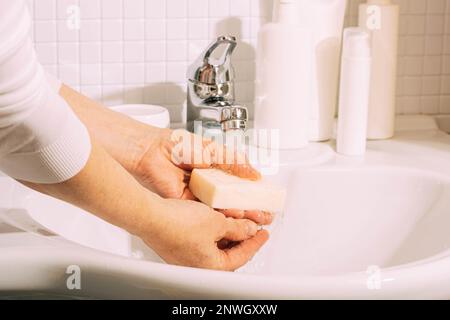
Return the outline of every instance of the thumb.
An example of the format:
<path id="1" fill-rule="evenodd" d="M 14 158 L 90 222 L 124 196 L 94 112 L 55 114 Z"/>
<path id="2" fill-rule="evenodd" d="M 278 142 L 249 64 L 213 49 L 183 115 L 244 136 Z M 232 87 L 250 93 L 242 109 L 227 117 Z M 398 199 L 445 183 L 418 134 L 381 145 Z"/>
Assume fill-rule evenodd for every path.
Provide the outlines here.
<path id="1" fill-rule="evenodd" d="M 226 229 L 224 237 L 225 239 L 237 242 L 243 241 L 251 238 L 257 234 L 258 228 L 257 224 L 249 220 L 243 219 L 239 219 L 227 218 Z"/>
<path id="2" fill-rule="evenodd" d="M 194 169 L 199 169 L 216 168 L 238 177 L 256 181 L 261 179 L 261 174 L 254 168 L 250 164 L 246 155 L 237 151 L 218 144 L 209 139 L 204 139 L 200 136 L 189 133 L 186 131 L 174 131 L 172 138 L 174 145 L 171 153 L 172 161 L 176 166 L 184 170 L 190 171 Z"/>
<path id="3" fill-rule="evenodd" d="M 214 151 L 215 156 L 214 160 L 211 165 L 211 167 L 216 168 L 238 177 L 251 180 L 256 181 L 261 179 L 261 175 L 256 169 L 252 167 L 247 157 L 244 153 L 237 152 L 236 150 L 230 149 L 222 145 L 212 144 L 212 148 Z"/>
<path id="4" fill-rule="evenodd" d="M 236 270 L 244 265 L 253 258 L 253 257 L 257 252 L 267 241 L 269 237 L 269 233 L 265 230 L 261 230 L 252 238 L 242 242 L 235 246 L 230 249 L 225 250 L 221 251 L 223 264 L 222 268 L 228 271 L 232 271 Z"/>

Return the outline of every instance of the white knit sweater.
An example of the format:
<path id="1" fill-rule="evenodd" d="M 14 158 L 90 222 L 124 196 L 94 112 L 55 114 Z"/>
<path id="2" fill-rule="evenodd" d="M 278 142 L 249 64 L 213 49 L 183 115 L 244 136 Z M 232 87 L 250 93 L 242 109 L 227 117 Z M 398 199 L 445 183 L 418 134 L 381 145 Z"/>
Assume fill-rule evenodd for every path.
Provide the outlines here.
<path id="1" fill-rule="evenodd" d="M 16 179 L 30 182 L 48 184 L 63 182 L 71 178 L 81 171 L 84 167 L 89 157 L 91 149 L 90 139 L 87 130 L 63 99 L 58 95 L 59 85 L 57 81 L 48 79 L 42 67 L 39 63 L 29 34 L 31 23 L 30 15 L 24 0 L 0 0 L 0 171 Z"/>

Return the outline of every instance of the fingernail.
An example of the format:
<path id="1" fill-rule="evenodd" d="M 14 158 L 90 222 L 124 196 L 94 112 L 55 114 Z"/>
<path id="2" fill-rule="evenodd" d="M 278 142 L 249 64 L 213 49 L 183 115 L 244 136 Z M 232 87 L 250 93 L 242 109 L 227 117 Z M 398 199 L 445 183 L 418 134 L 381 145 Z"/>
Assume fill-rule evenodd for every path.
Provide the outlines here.
<path id="1" fill-rule="evenodd" d="M 265 212 L 265 218 L 268 223 L 272 223 L 273 222 L 273 218 L 274 218 L 273 214 L 269 212 Z"/>
<path id="2" fill-rule="evenodd" d="M 248 235 L 252 236 L 256 234 L 258 230 L 258 226 L 254 223 L 252 222 L 248 222 L 247 225 L 247 229 Z"/>

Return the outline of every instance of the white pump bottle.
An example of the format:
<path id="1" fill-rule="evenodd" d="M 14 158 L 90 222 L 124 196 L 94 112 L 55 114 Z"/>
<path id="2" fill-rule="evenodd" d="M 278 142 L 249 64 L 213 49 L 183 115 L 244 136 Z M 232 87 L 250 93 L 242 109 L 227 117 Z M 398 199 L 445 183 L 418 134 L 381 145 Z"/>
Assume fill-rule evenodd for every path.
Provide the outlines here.
<path id="1" fill-rule="evenodd" d="M 298 0 L 278 0 L 278 10 L 273 22 L 266 25 L 261 28 L 258 39 L 255 114 L 255 130 L 279 130 L 279 146 L 272 145 L 267 141 L 258 141 L 259 146 L 272 149 L 297 149 L 306 147 L 309 141 L 308 136 L 308 123 L 309 115 L 308 110 L 311 98 L 311 78 L 313 49 L 311 43 L 311 34 L 309 30 L 299 26 L 298 5 Z"/>
<path id="2" fill-rule="evenodd" d="M 332 138 L 337 105 L 339 74 L 340 57 L 345 13 L 347 5 L 347 0 L 297 0 L 298 4 L 297 12 L 299 21 L 301 27 L 309 29 L 312 34 L 313 67 L 311 79 L 312 85 L 311 89 L 312 93 L 309 109 L 310 118 L 309 123 L 309 137 L 310 141 L 326 141 Z M 274 15 L 278 15 L 279 4 L 275 1 L 274 10 Z M 296 41 L 302 41 L 302 39 L 296 39 Z"/>

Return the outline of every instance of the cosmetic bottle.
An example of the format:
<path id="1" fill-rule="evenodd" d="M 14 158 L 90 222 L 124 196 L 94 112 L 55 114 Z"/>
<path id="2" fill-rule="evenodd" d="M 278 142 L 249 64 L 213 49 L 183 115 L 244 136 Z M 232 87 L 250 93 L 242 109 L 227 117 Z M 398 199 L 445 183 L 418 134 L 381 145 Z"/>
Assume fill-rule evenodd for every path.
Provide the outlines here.
<path id="1" fill-rule="evenodd" d="M 308 29 L 312 33 L 313 55 L 312 62 L 313 68 L 311 78 L 312 87 L 311 88 L 312 95 L 309 107 L 309 140 L 314 142 L 330 140 L 333 135 L 334 123 L 336 115 L 340 57 L 342 41 L 342 36 L 347 0 L 297 0 L 298 4 L 298 13 L 300 26 Z M 278 11 L 278 3 L 275 1 L 274 10 L 274 16 Z M 296 41 L 302 42 L 302 38 L 298 39 Z"/>
<path id="2" fill-rule="evenodd" d="M 313 49 L 311 45 L 311 34 L 309 30 L 299 26 L 298 5 L 297 0 L 278 0 L 278 9 L 273 22 L 262 27 L 258 36 L 257 57 L 256 93 L 255 106 L 255 130 L 267 130 L 267 136 L 272 135 L 268 132 L 277 129 L 280 143 L 274 144 L 269 141 L 257 141 L 260 147 L 275 149 L 298 149 L 306 147 L 309 141 L 308 136 L 308 110 L 311 100 L 311 78 Z"/>
<path id="3" fill-rule="evenodd" d="M 349 28 L 344 31 L 344 37 L 341 67 L 341 75 L 339 101 L 339 109 L 337 139 L 337 153 L 348 156 L 360 156 L 364 155 L 366 148 L 368 115 L 370 88 L 371 68 L 371 56 L 370 35 L 364 28 Z"/>
<path id="4" fill-rule="evenodd" d="M 397 68 L 398 41 L 399 33 L 399 5 L 392 4 L 392 0 L 368 0 L 366 4 L 360 5 L 359 12 L 359 26 L 365 28 L 371 33 L 372 51 L 372 76 L 369 109 L 368 138 L 374 140 L 388 139 L 393 137 L 395 129 Z"/>

